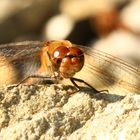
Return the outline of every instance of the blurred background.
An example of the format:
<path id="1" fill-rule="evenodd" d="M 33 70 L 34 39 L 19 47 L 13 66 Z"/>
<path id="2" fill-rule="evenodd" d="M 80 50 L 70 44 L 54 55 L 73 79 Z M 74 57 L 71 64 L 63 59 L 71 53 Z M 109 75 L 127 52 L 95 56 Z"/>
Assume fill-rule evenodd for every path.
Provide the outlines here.
<path id="1" fill-rule="evenodd" d="M 4 43 L 21 41 L 30 40 L 48 40 L 65 39 L 69 40 L 74 43 L 93 47 L 116 56 L 125 60 L 138 67 L 140 66 L 140 0 L 76 0 L 24 0 L 0 0 L 0 44 Z"/>

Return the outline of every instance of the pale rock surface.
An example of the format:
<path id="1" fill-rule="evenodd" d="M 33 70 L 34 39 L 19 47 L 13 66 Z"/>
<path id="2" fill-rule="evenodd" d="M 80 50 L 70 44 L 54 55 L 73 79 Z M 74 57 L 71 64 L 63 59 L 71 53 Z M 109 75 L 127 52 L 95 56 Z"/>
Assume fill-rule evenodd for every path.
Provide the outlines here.
<path id="1" fill-rule="evenodd" d="M 139 15 L 140 11 L 140 0 L 133 0 L 135 1 L 131 1 L 131 3 L 125 7 L 122 11 L 120 15 L 122 22 L 134 31 L 138 33 L 140 33 L 140 25 L 139 27 L 140 21 L 140 13 Z"/>
<path id="2" fill-rule="evenodd" d="M 140 95 L 133 94 L 129 94 L 125 96 L 118 95 L 106 93 L 99 93 L 95 94 L 91 89 L 85 88 L 81 91 L 77 93 L 71 95 L 67 92 L 72 92 L 72 87 L 60 85 L 55 85 L 43 86 L 39 85 L 33 86 L 20 85 L 19 87 L 10 88 L 4 87 L 0 89 L 0 139 L 3 140 L 39 140 L 37 139 L 46 140 L 57 140 L 59 139 L 64 140 L 68 139 L 79 140 L 100 140 L 104 139 L 115 140 L 129 140 L 133 139 L 138 140 L 140 139 L 140 127 L 139 129 L 140 121 Z"/>
<path id="3" fill-rule="evenodd" d="M 138 69 L 140 66 L 140 50 L 140 37 L 123 30 L 124 29 L 119 29 L 111 33 L 106 37 L 99 40 L 93 43 L 91 46 L 96 49 L 107 53 L 117 57 L 137 67 Z"/>
<path id="4" fill-rule="evenodd" d="M 60 9 L 62 13 L 70 17 L 74 20 L 77 21 L 77 20 L 81 20 L 88 17 L 94 16 L 98 13 L 109 10 L 113 9 L 118 5 L 122 4 L 128 1 L 128 0 L 99 0 L 98 1 L 94 0 L 88 0 L 84 1 L 78 0 L 62 0 L 62 2 L 60 4 Z"/>

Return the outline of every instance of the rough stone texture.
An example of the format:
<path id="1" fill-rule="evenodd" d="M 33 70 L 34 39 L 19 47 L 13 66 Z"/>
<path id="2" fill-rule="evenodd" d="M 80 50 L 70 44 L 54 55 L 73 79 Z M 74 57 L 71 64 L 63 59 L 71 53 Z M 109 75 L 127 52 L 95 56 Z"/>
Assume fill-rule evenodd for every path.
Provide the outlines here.
<path id="1" fill-rule="evenodd" d="M 37 85 L 31 86 L 21 85 L 18 87 L 10 88 L 4 87 L 0 89 L 0 139 L 3 140 L 36 140 L 40 139 L 55 140 L 61 139 L 62 140 L 68 139 L 81 140 L 100 140 L 104 139 L 115 140 L 129 140 L 133 139 L 138 140 L 140 139 L 140 127 L 139 129 L 140 121 L 140 95 L 131 94 L 124 96 L 117 95 L 106 93 L 100 93 L 94 94 L 93 91 L 87 88 L 83 88 L 83 90 L 77 93 L 73 94 L 69 94 L 73 89 L 72 87 L 60 85 L 53 85 L 45 86 Z"/>

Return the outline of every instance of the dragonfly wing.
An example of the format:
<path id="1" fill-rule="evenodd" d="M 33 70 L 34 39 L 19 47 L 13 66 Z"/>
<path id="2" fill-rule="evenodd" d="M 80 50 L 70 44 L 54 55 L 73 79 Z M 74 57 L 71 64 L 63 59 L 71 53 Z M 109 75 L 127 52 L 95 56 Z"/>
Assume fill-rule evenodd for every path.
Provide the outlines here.
<path id="1" fill-rule="evenodd" d="M 27 41 L 23 42 L 13 43 L 8 44 L 0 45 L 0 55 L 1 57 L 0 61 L 4 60 L 1 58 L 8 59 L 8 61 L 12 61 L 15 60 L 26 57 L 31 57 L 36 53 L 42 49 L 43 45 L 44 42 L 34 41 Z"/>
<path id="2" fill-rule="evenodd" d="M 10 44 L 0 45 L 0 85 L 7 84 L 15 84 L 19 82 L 30 75 L 34 75 L 39 68 L 40 66 L 40 58 L 38 55 L 39 52 L 42 48 L 44 44 L 43 43 L 45 42 L 33 41 L 25 41 L 27 42 L 12 43 Z"/>
<path id="3" fill-rule="evenodd" d="M 112 93 L 116 92 L 121 93 L 119 92 L 125 93 L 127 92 L 140 93 L 140 73 L 139 69 L 134 67 L 126 62 L 120 59 L 103 52 L 96 50 L 84 47 L 80 47 L 85 53 L 85 64 L 83 68 L 80 72 L 75 75 L 75 77 L 82 79 L 93 86 L 94 87 L 98 89 L 98 90 L 109 89 L 109 91 L 114 92 Z"/>

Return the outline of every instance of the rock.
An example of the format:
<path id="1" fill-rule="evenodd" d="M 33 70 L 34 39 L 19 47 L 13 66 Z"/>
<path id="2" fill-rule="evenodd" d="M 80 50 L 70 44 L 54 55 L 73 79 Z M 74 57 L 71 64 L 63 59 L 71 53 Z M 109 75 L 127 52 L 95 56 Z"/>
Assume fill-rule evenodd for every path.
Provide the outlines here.
<path id="1" fill-rule="evenodd" d="M 74 94 L 68 94 L 69 91 L 72 91 L 72 88 L 68 86 L 64 86 L 59 84 L 60 85 L 36 85 L 32 86 L 22 85 L 12 88 L 4 87 L 0 89 L 0 119 L 0 139 L 5 140 L 26 139 L 33 140 L 42 139 L 40 140 L 48 139 L 46 140 L 57 139 L 72 139 L 76 140 L 80 139 L 82 140 L 103 139 L 107 138 L 115 140 L 120 139 L 134 139 L 138 140 L 140 137 L 139 121 L 140 111 L 140 95 L 131 94 L 124 96 L 117 95 L 113 94 L 103 93 L 99 93 L 95 94 L 91 89 L 86 88 L 81 91 Z"/>
<path id="2" fill-rule="evenodd" d="M 121 29 L 119 29 L 111 33 L 105 38 L 103 38 L 93 43 L 93 48 L 94 48 L 107 53 L 117 57 L 139 68 L 140 61 L 140 57 L 139 44 L 140 46 L 139 36 L 137 36 Z"/>
<path id="3" fill-rule="evenodd" d="M 71 32 L 74 27 L 74 21 L 70 19 L 70 18 L 65 15 L 60 15 L 62 14 L 58 15 L 57 15 L 53 17 L 49 20 L 48 21 L 46 25 L 44 30 L 44 34 L 45 38 L 47 38 L 49 40 L 53 40 L 54 38 L 57 39 L 66 39 L 67 37 Z"/>
<path id="4" fill-rule="evenodd" d="M 130 28 L 135 32 L 139 34 L 140 34 L 140 26 L 139 28 L 140 20 L 140 15 L 137 13 L 140 13 L 140 1 L 138 0 L 134 1 L 130 1 L 132 2 L 124 8 L 121 13 L 121 18 L 122 22 Z"/>

